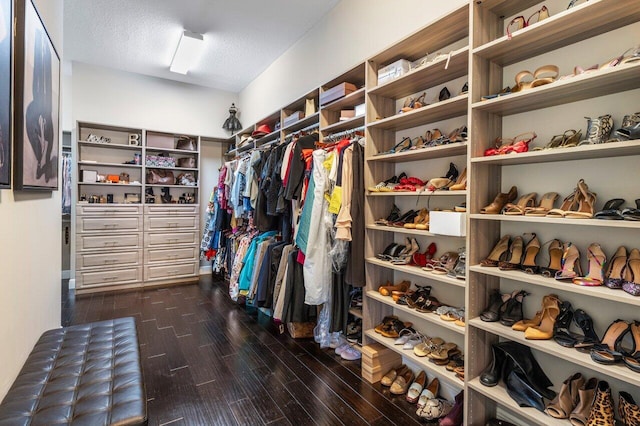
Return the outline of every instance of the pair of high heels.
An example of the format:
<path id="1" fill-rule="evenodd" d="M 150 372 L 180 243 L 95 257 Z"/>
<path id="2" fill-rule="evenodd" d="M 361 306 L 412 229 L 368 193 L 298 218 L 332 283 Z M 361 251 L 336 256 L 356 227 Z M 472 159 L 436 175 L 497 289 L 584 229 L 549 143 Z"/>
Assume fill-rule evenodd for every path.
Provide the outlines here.
<path id="1" fill-rule="evenodd" d="M 613 289 L 622 289 L 626 292 L 634 296 L 640 296 L 640 250 L 634 248 L 627 255 L 627 248 L 621 245 L 616 251 L 607 268 L 605 276 L 604 285 Z"/>
<path id="2" fill-rule="evenodd" d="M 510 294 L 508 293 L 502 294 L 499 289 L 495 289 L 490 295 L 489 299 L 489 303 L 487 307 L 480 315 L 480 320 L 487 322 L 499 322 L 506 326 L 512 326 L 523 319 L 523 299 L 530 294 L 523 290 L 515 291 Z"/>
<path id="3" fill-rule="evenodd" d="M 593 217 L 595 212 L 596 193 L 589 191 L 589 188 L 584 179 L 580 179 L 577 184 L 572 194 L 568 195 L 564 200 L 562 204 L 559 208 L 549 210 L 546 216 L 551 217 L 555 217 L 577 219 L 588 219 Z"/>
<path id="4" fill-rule="evenodd" d="M 454 163 L 450 163 L 449 169 L 444 177 L 435 178 L 429 179 L 426 185 L 426 190 L 433 191 L 441 189 L 448 189 L 452 186 L 457 184 L 461 184 L 463 182 L 458 182 L 458 178 L 460 175 L 458 170 Z M 465 168 L 464 178 L 466 181 L 466 170 Z"/>
<path id="5" fill-rule="evenodd" d="M 527 273 L 534 274 L 538 272 L 538 267 L 535 261 L 537 255 L 540 250 L 540 241 L 534 232 L 525 246 L 523 237 L 517 236 L 512 241 L 510 235 L 503 236 L 494 247 L 489 255 L 479 263 L 481 266 L 490 267 L 498 267 L 502 270 L 516 270 L 521 269 Z"/>
<path id="6" fill-rule="evenodd" d="M 559 300 L 558 295 L 552 294 L 543 297 L 542 308 L 533 318 L 521 320 L 512 325 L 512 329 L 518 331 L 523 331 L 525 334 L 525 339 L 532 340 L 549 340 L 554 336 L 554 332 L 556 328 L 556 320 L 560 313 Z"/>
<path id="7" fill-rule="evenodd" d="M 631 370 L 640 374 L 640 321 L 629 322 L 621 319 L 618 319 L 609 325 L 602 339 L 599 343 L 595 343 L 591 349 L 590 353 L 592 360 L 598 363 L 608 365 L 619 363 L 621 362 Z M 631 348 L 624 348 L 623 343 L 627 334 L 631 334 Z"/>
<path id="8" fill-rule="evenodd" d="M 609 199 L 603 206 L 602 209 L 594 214 L 595 219 L 616 220 L 640 221 L 640 199 L 635 200 L 636 208 L 622 208 L 622 206 L 625 202 L 625 200 L 620 198 Z"/>
<path id="9" fill-rule="evenodd" d="M 484 156 L 488 156 L 501 155 L 513 153 L 523 153 L 529 151 L 529 145 L 538 135 L 534 132 L 527 132 L 512 138 L 497 138 L 495 142 L 495 146 L 484 151 Z"/>
<path id="10" fill-rule="evenodd" d="M 548 18 L 550 17 L 549 11 L 547 7 L 543 5 L 539 10 L 530 15 L 528 19 L 525 20 L 524 16 L 521 15 L 514 18 L 512 20 L 508 25 L 506 30 L 508 39 L 511 39 L 512 35 L 512 32 L 522 29 Z"/>

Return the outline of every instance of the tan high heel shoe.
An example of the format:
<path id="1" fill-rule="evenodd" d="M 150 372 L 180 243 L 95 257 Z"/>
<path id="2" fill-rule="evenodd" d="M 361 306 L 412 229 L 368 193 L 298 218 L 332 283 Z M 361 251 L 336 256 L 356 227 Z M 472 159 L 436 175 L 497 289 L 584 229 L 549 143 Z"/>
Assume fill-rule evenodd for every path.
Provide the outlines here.
<path id="1" fill-rule="evenodd" d="M 544 194 L 540 199 L 538 206 L 532 207 L 525 207 L 524 211 L 524 215 L 528 216 L 541 217 L 546 216 L 549 211 L 553 209 L 554 202 L 560 195 L 556 192 L 550 192 Z"/>
<path id="2" fill-rule="evenodd" d="M 504 206 L 508 203 L 513 202 L 517 197 L 517 186 L 512 186 L 508 193 L 499 193 L 494 199 L 492 203 L 484 207 L 480 211 L 480 213 L 485 214 L 499 214 Z"/>
<path id="3" fill-rule="evenodd" d="M 483 259 L 480 263 L 481 266 L 490 267 L 497 267 L 507 251 L 509 247 L 510 237 L 509 235 L 505 235 L 496 244 L 487 258 Z"/>
<path id="4" fill-rule="evenodd" d="M 585 383 L 585 379 L 580 373 L 576 373 L 568 378 L 564 381 L 560 391 L 545 409 L 545 413 L 552 417 L 560 419 L 567 419 L 579 402 L 579 389 L 583 387 Z"/>
<path id="5" fill-rule="evenodd" d="M 409 229 L 416 229 L 418 224 L 423 222 L 425 218 L 425 216 L 428 216 L 428 210 L 424 207 L 415 218 L 413 223 L 406 223 L 404 224 L 404 228 Z"/>
<path id="6" fill-rule="evenodd" d="M 577 247 L 570 242 L 565 244 L 565 247 L 562 258 L 562 269 L 557 271 L 555 275 L 555 280 L 572 280 L 576 277 L 582 275 L 580 260 L 580 253 Z"/>
<path id="7" fill-rule="evenodd" d="M 458 178 L 457 181 L 448 189 L 451 191 L 466 190 L 467 188 L 467 169 L 466 166 L 462 173 Z"/>
<path id="8" fill-rule="evenodd" d="M 518 200 L 516 204 L 511 203 L 507 203 L 502 210 L 503 214 L 508 215 L 524 215 L 527 208 L 531 208 L 536 205 L 536 201 L 537 193 L 532 192 L 523 196 Z"/>
<path id="9" fill-rule="evenodd" d="M 546 215 L 548 217 L 564 217 L 569 212 L 573 210 L 578 203 L 579 199 L 579 192 L 578 188 L 575 188 L 573 193 L 569 194 L 563 201 L 562 205 L 558 208 L 549 210 Z"/>
<path id="10" fill-rule="evenodd" d="M 592 218 L 594 214 L 594 208 L 596 200 L 596 193 L 590 192 L 588 187 L 584 180 L 580 179 L 577 186 L 579 191 L 579 195 L 578 206 L 576 211 L 570 211 L 565 214 L 565 218 L 583 219 L 587 218 Z"/>
<path id="11" fill-rule="evenodd" d="M 558 297 L 552 298 L 551 297 L 546 299 L 543 305 L 542 321 L 539 326 L 534 326 L 530 327 L 525 330 L 525 339 L 534 340 L 548 340 L 552 338 L 556 319 L 560 312 Z"/>
<path id="12" fill-rule="evenodd" d="M 524 332 L 530 327 L 535 327 L 540 325 L 542 321 L 544 312 L 544 307 L 550 302 L 548 299 L 558 299 L 558 296 L 554 294 L 543 296 L 542 309 L 537 312 L 533 318 L 529 319 L 524 319 L 517 322 L 511 328 L 516 331 L 520 331 Z"/>

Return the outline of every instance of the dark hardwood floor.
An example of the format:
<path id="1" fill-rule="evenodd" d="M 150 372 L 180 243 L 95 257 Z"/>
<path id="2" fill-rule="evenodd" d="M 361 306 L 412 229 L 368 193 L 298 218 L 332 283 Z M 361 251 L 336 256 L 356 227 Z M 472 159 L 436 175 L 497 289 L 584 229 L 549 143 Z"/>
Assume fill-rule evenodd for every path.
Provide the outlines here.
<path id="1" fill-rule="evenodd" d="M 74 292 L 63 290 L 62 325 L 77 324 L 127 316 L 134 316 L 137 322 L 148 402 L 149 425 L 350 425 L 404 425 L 419 424 L 413 408 L 401 397 L 394 397 L 378 384 L 371 385 L 359 377 L 359 362 L 344 361 L 329 349 L 323 350 L 312 340 L 295 340 L 284 334 L 280 334 L 265 315 L 251 315 L 228 298 L 224 284 L 203 276 L 198 284 L 133 292 L 98 294 L 74 298 Z"/>

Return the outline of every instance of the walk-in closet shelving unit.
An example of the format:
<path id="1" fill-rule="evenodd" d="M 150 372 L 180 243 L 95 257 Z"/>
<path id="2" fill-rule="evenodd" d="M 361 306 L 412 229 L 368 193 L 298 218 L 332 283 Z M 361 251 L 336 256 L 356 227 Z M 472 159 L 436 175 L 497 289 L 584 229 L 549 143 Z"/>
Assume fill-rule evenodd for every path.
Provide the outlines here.
<path id="1" fill-rule="evenodd" d="M 199 228 L 198 195 L 200 137 L 181 135 L 125 127 L 79 122 L 77 126 L 77 162 L 75 178 L 77 183 L 76 228 L 76 286 L 78 294 L 91 292 L 192 281 L 198 277 L 198 250 Z M 181 173 L 190 174 L 196 185 L 175 185 L 148 184 L 145 179 L 147 172 L 152 170 L 162 173 L 171 172 L 176 179 Z M 150 159 L 153 163 L 147 163 L 147 156 L 159 157 L 160 153 L 174 159 L 189 158 L 188 164 L 173 165 L 161 159 Z M 155 196 L 153 202 L 147 201 L 145 195 L 153 187 Z M 177 140 L 191 140 L 178 148 Z M 183 199 L 186 204 L 178 204 L 182 196 L 188 193 Z M 167 195 L 171 196 L 174 202 L 168 203 Z M 169 191 L 161 197 L 161 190 Z"/>
<path id="2" fill-rule="evenodd" d="M 513 86 L 513 78 L 520 71 L 554 63 L 560 67 L 560 75 L 572 74 L 574 65 L 604 64 L 638 42 L 640 1 L 589 0 L 566 10 L 566 4 L 548 4 L 552 17 L 506 36 L 505 28 L 515 15 L 529 16 L 543 5 L 538 1 L 483 0 L 471 2 L 470 135 L 470 187 L 466 348 L 474 356 L 466 358 L 465 424 L 479 425 L 499 413 L 515 417 L 520 424 L 570 425 L 569 420 L 558 420 L 532 408 L 521 408 L 508 395 L 502 381 L 496 388 L 480 385 L 479 376 L 492 359 L 491 344 L 505 339 L 528 345 L 554 384 L 553 389 L 559 391 L 564 379 L 574 372 L 608 381 L 613 389 L 614 404 L 617 412 L 617 391 L 624 390 L 638 398 L 640 376 L 620 364 L 607 366 L 593 362 L 589 355 L 559 345 L 552 340 L 526 340 L 524 335 L 498 323 L 481 321 L 479 315 L 486 308 L 489 292 L 497 288 L 504 292 L 523 289 L 531 294 L 525 299 L 525 318 L 532 318 L 544 295 L 552 293 L 586 311 L 594 318 L 596 330 L 601 337 L 609 323 L 618 318 L 634 321 L 640 299 L 623 292 L 603 287 L 585 287 L 536 275 L 479 266 L 501 236 L 535 232 L 543 243 L 555 238 L 576 244 L 580 249 L 584 271 L 587 245 L 599 242 L 610 257 L 618 246 L 637 247 L 640 235 L 638 222 L 480 214 L 480 209 L 490 203 L 498 192 L 508 192 L 511 185 L 517 185 L 519 194 L 559 192 L 561 201 L 582 177 L 597 195 L 596 212 L 609 198 L 624 197 L 629 204 L 637 197 L 637 167 L 631 166 L 640 160 L 640 143 L 632 141 L 532 151 L 535 146 L 543 146 L 555 135 L 567 129 L 581 129 L 586 138 L 586 116 L 597 117 L 610 112 L 614 117 L 614 130 L 619 127 L 623 115 L 638 111 L 640 63 L 627 64 L 578 75 L 539 87 L 484 101 L 482 96 L 499 92 L 505 86 Z M 537 131 L 538 137 L 527 153 L 484 157 L 484 152 L 497 137 L 510 137 L 526 131 Z M 544 244 L 537 259 L 539 265 L 548 260 Z"/>
<path id="3" fill-rule="evenodd" d="M 326 91 L 342 83 L 346 82 L 355 85 L 356 90 L 342 98 L 320 106 L 320 128 L 322 137 L 326 137 L 333 134 L 363 127 L 365 122 L 365 116 L 364 114 L 344 120 L 340 120 L 341 110 L 352 110 L 358 105 L 365 103 L 365 64 L 361 63 L 350 70 L 323 84 L 320 88 L 321 93 Z"/>
<path id="4" fill-rule="evenodd" d="M 366 114 L 365 189 L 403 172 L 424 180 L 445 175 L 450 162 L 454 162 L 461 173 L 467 164 L 467 142 L 390 153 L 386 153 L 404 137 L 415 138 L 429 129 L 440 128 L 446 135 L 453 129 L 467 124 L 468 94 L 459 94 L 468 74 L 469 50 L 468 45 L 469 19 L 469 6 L 465 4 L 369 59 L 366 64 Z M 423 252 L 432 241 L 438 245 L 437 256 L 449 250 L 456 251 L 465 245 L 465 237 L 438 236 L 428 231 L 375 225 L 374 220 L 387 217 L 393 205 L 398 205 L 402 211 L 423 208 L 449 208 L 466 201 L 467 191 L 437 191 L 433 193 L 381 192 L 367 192 L 365 202 L 366 237 L 365 246 L 367 286 L 365 290 L 363 327 L 366 338 L 364 343 L 379 342 L 400 353 L 413 368 L 426 370 L 429 380 L 437 377 L 443 382 L 443 394 L 451 399 L 465 385 L 454 374 L 394 344 L 394 339 L 385 338 L 373 330 L 386 315 L 396 314 L 402 321 L 412 322 L 415 329 L 429 336 L 439 336 L 458 345 L 464 353 L 465 328 L 442 320 L 437 315 L 421 313 L 396 304 L 391 297 L 380 296 L 377 287 L 388 281 L 396 283 L 404 278 L 416 284 L 433 286 L 432 294 L 444 303 L 459 307 L 464 306 L 465 280 L 433 274 L 415 266 L 392 264 L 374 257 L 392 242 L 402 243 L 406 237 L 416 238 Z M 418 61 L 427 54 L 431 52 L 424 64 L 393 80 L 378 84 L 378 70 L 400 59 Z M 399 110 L 408 96 L 419 96 L 425 91 L 427 106 L 400 114 Z M 451 98 L 438 103 L 438 94 L 445 85 L 451 93 Z M 437 52 L 451 52 L 450 56 L 432 61 Z"/>

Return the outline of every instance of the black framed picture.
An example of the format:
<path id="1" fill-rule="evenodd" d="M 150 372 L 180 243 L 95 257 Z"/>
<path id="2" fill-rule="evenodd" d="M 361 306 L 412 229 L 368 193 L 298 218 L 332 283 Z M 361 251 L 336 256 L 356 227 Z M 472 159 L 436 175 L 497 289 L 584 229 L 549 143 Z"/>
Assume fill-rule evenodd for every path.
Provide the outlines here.
<path id="1" fill-rule="evenodd" d="M 15 75 L 14 154 L 14 188 L 20 190 L 58 190 L 59 151 L 60 79 L 60 58 L 39 15 L 35 6 L 31 0 L 17 0 L 16 5 L 17 27 L 15 45 Z"/>
<path id="2" fill-rule="evenodd" d="M 0 188 L 10 188 L 11 184 L 11 130 L 12 120 L 11 116 L 12 112 L 11 104 L 12 100 L 11 94 L 12 82 L 12 47 L 13 33 L 12 29 L 13 15 L 13 0 L 0 0 Z"/>

